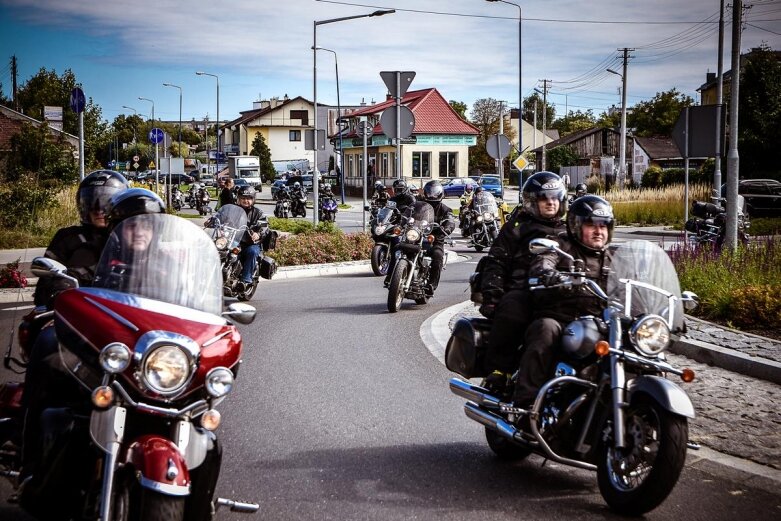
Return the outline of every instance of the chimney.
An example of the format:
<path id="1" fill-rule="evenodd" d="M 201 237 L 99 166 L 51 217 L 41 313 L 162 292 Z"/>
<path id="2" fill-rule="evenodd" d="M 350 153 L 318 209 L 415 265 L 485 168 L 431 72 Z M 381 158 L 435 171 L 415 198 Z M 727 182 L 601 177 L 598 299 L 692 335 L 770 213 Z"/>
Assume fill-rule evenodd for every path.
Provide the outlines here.
<path id="1" fill-rule="evenodd" d="M 361 106 L 363 107 L 366 106 L 365 98 L 362 98 L 360 105 Z"/>
<path id="2" fill-rule="evenodd" d="M 390 92 L 387 92 L 386 95 L 386 101 L 392 100 L 393 98 L 393 97 Z"/>
<path id="3" fill-rule="evenodd" d="M 376 103 L 376 102 L 372 97 L 371 104 L 371 105 L 375 105 Z"/>
<path id="4" fill-rule="evenodd" d="M 707 72 L 709 73 L 706 73 L 706 83 L 708 83 L 714 81 L 716 78 L 716 73 L 711 72 Z"/>

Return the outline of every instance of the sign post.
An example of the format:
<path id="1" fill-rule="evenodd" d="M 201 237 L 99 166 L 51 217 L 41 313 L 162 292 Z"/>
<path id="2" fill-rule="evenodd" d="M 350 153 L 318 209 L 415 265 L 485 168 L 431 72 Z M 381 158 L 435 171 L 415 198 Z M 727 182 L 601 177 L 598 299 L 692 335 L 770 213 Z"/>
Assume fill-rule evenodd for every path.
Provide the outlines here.
<path id="1" fill-rule="evenodd" d="M 357 133 L 362 137 L 363 151 L 362 169 L 363 187 L 363 210 L 362 214 L 363 218 L 363 230 L 366 231 L 367 224 L 366 219 L 367 195 L 368 169 L 368 140 L 373 134 L 373 129 L 364 115 L 359 122 L 357 128 Z"/>
<path id="2" fill-rule="evenodd" d="M 81 88 L 76 87 L 71 91 L 70 102 L 71 109 L 78 114 L 79 136 L 79 170 L 80 180 L 83 180 L 85 175 L 84 160 L 84 148 L 83 125 L 83 113 L 85 108 L 86 102 L 84 93 Z"/>
<path id="3" fill-rule="evenodd" d="M 164 140 L 164 132 L 159 128 L 155 127 L 155 128 L 150 129 L 148 136 L 149 141 L 155 144 L 155 177 L 156 185 L 159 181 L 159 152 L 158 147 L 159 143 Z"/>
<path id="4" fill-rule="evenodd" d="M 414 71 L 381 71 L 380 75 L 387 88 L 390 93 L 396 100 L 395 109 L 395 129 L 397 133 L 402 126 L 401 117 L 401 99 L 408 89 L 416 74 Z M 397 179 L 402 179 L 401 164 L 401 147 L 400 136 L 396 135 L 392 136 L 387 137 L 396 137 L 396 175 Z M 383 131 L 388 135 L 385 125 L 383 125 Z M 411 122 L 414 129 L 414 115 Z"/>

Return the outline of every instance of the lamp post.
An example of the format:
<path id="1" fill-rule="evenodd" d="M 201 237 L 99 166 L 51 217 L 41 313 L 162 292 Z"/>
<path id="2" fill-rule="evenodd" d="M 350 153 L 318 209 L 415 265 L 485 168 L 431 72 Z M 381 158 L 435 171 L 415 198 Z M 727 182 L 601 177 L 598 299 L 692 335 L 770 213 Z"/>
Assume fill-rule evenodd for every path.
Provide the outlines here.
<path id="1" fill-rule="evenodd" d="M 314 122 L 314 149 L 313 153 L 314 157 L 313 192 L 314 201 L 313 216 L 313 221 L 316 227 L 318 220 L 319 170 L 317 160 L 318 138 L 317 99 L 317 26 L 355 19 L 379 16 L 395 13 L 395 10 L 390 10 L 379 10 L 366 14 L 349 16 L 317 21 L 313 21 L 313 43 L 312 47 L 313 53 L 313 88 Z"/>
<path id="2" fill-rule="evenodd" d="M 622 81 L 622 98 L 621 121 L 620 136 L 621 134 L 620 153 L 618 179 L 620 188 L 624 187 L 626 172 L 626 87 L 627 78 L 626 80 L 627 61 L 625 58 L 623 68 L 623 74 L 608 68 L 606 71 L 621 77 Z"/>
<path id="3" fill-rule="evenodd" d="M 134 147 L 136 144 L 136 126 L 134 121 L 133 130 L 134 134 L 133 135 Z M 137 110 L 129 106 L 124 105 L 121 107 L 130 110 L 134 111 L 134 116 L 137 115 Z"/>
<path id="4" fill-rule="evenodd" d="M 518 101 L 518 149 L 519 155 L 523 153 L 523 130 L 522 107 L 523 103 L 522 86 L 522 8 L 519 4 L 505 0 L 486 0 L 489 2 L 498 2 L 510 5 L 516 6 L 519 12 L 518 21 Z M 519 171 L 519 186 L 522 186 L 523 180 L 523 173 Z"/>
<path id="5" fill-rule="evenodd" d="M 181 158 L 181 141 L 182 125 L 181 121 L 182 109 L 182 89 L 180 86 L 168 83 L 164 83 L 163 86 L 175 88 L 179 89 L 179 119 L 178 142 L 178 154 Z M 169 174 L 166 179 L 167 183 L 167 187 L 166 191 L 167 195 L 167 203 L 170 208 L 171 204 L 171 192 L 170 188 L 171 180 L 170 157 L 169 159 Z"/>
<path id="6" fill-rule="evenodd" d="M 335 63 L 336 84 L 337 98 L 337 116 L 336 120 L 338 133 L 339 145 L 338 157 L 339 157 L 338 167 L 341 193 L 341 201 L 343 205 L 345 202 L 345 197 L 343 171 L 343 154 L 342 131 L 340 121 L 341 115 L 339 82 L 338 65 L 337 55 L 335 51 L 324 47 L 316 47 L 315 50 L 320 50 L 329 52 L 334 55 Z"/>
<path id="7" fill-rule="evenodd" d="M 219 114 L 220 95 L 219 90 L 219 77 L 218 75 L 201 71 L 196 71 L 196 75 L 203 76 L 210 76 L 216 78 L 216 83 L 217 107 L 216 118 L 217 116 L 216 125 L 216 133 L 217 149 L 215 165 L 215 180 L 216 178 L 216 174 L 219 169 L 219 162 L 221 149 L 220 142 L 220 131 L 219 127 L 220 123 Z M 207 165 L 208 163 L 208 155 L 207 157 Z M 208 148 L 208 141 L 207 146 Z"/>
<path id="8" fill-rule="evenodd" d="M 155 180 L 156 184 L 159 183 L 159 148 L 158 143 L 155 143 Z M 148 98 L 142 97 L 138 97 L 139 100 L 151 102 L 152 108 L 151 116 L 154 126 L 155 116 L 155 105 L 153 100 Z"/>

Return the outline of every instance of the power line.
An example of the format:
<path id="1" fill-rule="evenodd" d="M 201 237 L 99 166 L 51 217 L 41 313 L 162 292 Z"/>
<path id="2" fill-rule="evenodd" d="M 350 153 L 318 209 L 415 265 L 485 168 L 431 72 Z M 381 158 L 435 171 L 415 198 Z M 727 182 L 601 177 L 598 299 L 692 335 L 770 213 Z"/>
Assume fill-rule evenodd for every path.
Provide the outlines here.
<path id="1" fill-rule="evenodd" d="M 773 34 L 781 36 L 781 33 L 766 29 L 750 23 L 746 23 L 746 25 L 750 26 L 757 29 L 768 32 L 772 34 Z"/>

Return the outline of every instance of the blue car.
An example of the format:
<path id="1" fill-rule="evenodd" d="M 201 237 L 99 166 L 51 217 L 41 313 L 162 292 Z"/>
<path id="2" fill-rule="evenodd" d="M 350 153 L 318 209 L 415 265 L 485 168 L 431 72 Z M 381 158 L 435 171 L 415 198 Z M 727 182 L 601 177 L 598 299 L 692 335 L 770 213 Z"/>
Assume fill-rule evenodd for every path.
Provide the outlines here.
<path id="1" fill-rule="evenodd" d="M 474 189 L 477 186 L 477 182 L 470 178 L 457 177 L 441 181 L 442 183 L 445 197 L 460 197 L 464 192 L 467 185 L 472 185 Z"/>
<path id="2" fill-rule="evenodd" d="M 491 193 L 496 198 L 503 199 L 503 193 L 504 195 L 502 180 L 497 176 L 481 176 L 479 180 L 479 184 L 487 191 Z"/>

